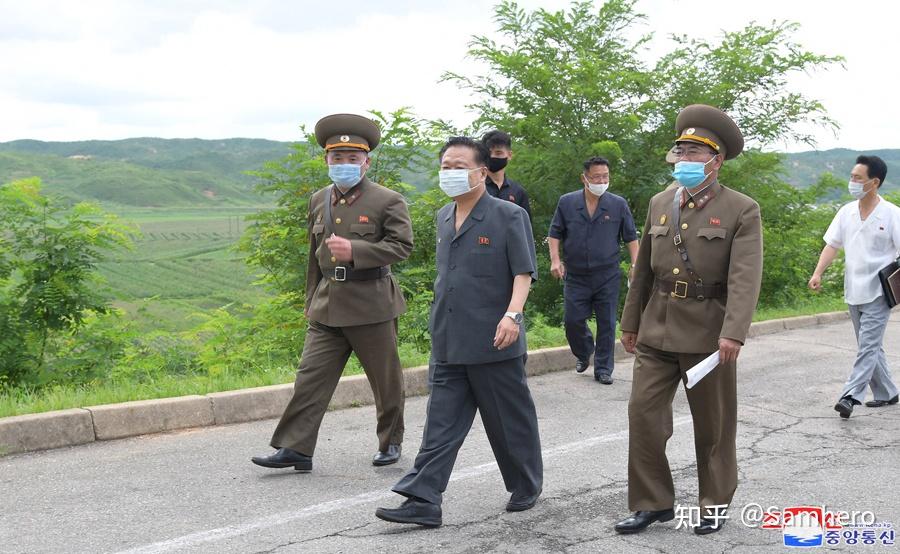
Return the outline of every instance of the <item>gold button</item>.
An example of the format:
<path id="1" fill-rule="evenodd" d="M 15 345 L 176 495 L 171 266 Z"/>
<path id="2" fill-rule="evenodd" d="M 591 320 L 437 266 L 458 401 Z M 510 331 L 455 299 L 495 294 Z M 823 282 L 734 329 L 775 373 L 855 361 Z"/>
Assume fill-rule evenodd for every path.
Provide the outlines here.
<path id="1" fill-rule="evenodd" d="M 681 227 L 682 229 L 686 229 L 688 228 L 688 224 L 686 223 L 682 223 Z"/>
<path id="2" fill-rule="evenodd" d="M 680 272 L 679 268 L 674 268 L 673 270 L 673 274 L 678 275 Z"/>
<path id="3" fill-rule="evenodd" d="M 344 198 L 340 199 L 340 204 L 346 204 L 346 199 L 342 199 Z"/>
<path id="4" fill-rule="evenodd" d="M 331 262 L 333 263 L 337 261 L 336 259 L 337 258 L 332 256 L 331 258 Z"/>
<path id="5" fill-rule="evenodd" d="M 670 297 L 674 298 L 676 295 L 674 291 L 670 292 Z"/>
<path id="6" fill-rule="evenodd" d="M 341 224 L 341 218 L 336 218 L 335 221 L 336 224 Z"/>
<path id="7" fill-rule="evenodd" d="M 689 202 L 688 205 L 689 208 L 694 208 L 695 206 L 695 204 L 693 202 Z"/>

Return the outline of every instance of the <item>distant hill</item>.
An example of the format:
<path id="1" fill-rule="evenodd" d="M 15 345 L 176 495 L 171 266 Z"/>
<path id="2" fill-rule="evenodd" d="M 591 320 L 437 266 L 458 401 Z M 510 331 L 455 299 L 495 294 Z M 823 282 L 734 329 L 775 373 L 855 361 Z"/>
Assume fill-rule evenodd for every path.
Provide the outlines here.
<path id="1" fill-rule="evenodd" d="M 290 143 L 258 139 L 233 138 L 220 140 L 137 138 L 113 141 L 46 142 L 31 140 L 22 140 L 0 143 L 0 183 L 31 176 L 40 176 L 47 190 L 77 201 L 90 200 L 110 206 L 135 207 L 197 207 L 256 206 L 270 203 L 253 191 L 254 177 L 246 175 L 247 171 L 258 169 L 267 161 L 279 159 L 290 152 Z M 859 152 L 846 149 L 827 150 L 785 154 L 785 180 L 798 187 L 806 187 L 817 181 L 821 173 L 830 172 L 841 178 L 847 177 Z M 885 190 L 900 190 L 900 149 L 866 151 L 881 156 L 889 166 Z M 421 189 L 434 184 L 433 171 L 403 175 L 404 179 Z"/>
<path id="2" fill-rule="evenodd" d="M 111 205 L 146 207 L 177 206 L 233 206 L 262 204 L 266 201 L 253 191 L 254 177 L 246 175 L 246 171 L 258 169 L 267 161 L 281 158 L 289 152 L 289 143 L 255 139 L 237 139 L 215 140 L 140 138 L 114 141 L 47 142 L 28 140 L 0 143 L 0 183 L 32 175 L 40 177 L 48 190 L 76 201 L 89 200 Z"/>
<path id="3" fill-rule="evenodd" d="M 822 151 L 814 151 L 786 154 L 785 159 L 786 181 L 795 186 L 804 188 L 816 182 L 822 173 L 829 172 L 840 178 L 849 180 L 849 174 L 858 155 L 863 154 L 875 155 L 881 157 L 888 166 L 888 172 L 883 189 L 888 190 L 900 190 L 900 149 L 887 149 L 864 151 L 860 151 L 845 149 L 831 149 Z"/>

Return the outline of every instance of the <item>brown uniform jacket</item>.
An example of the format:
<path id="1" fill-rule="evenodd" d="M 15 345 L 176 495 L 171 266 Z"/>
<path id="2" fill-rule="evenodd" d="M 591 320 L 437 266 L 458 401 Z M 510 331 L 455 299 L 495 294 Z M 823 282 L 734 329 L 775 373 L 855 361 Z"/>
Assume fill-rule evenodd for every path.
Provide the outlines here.
<path id="1" fill-rule="evenodd" d="M 412 226 L 406 202 L 403 195 L 364 179 L 342 196 L 335 187 L 332 197 L 332 230 L 336 235 L 349 239 L 352 245 L 352 263 L 341 264 L 333 260 L 331 252 L 325 244 L 324 204 L 327 187 L 313 194 L 309 203 L 309 231 L 310 251 L 307 276 L 306 299 L 308 318 L 328 326 L 339 327 L 369 324 L 392 320 L 406 311 L 406 303 L 393 275 L 366 281 L 334 281 L 334 268 L 340 264 L 358 270 L 371 269 L 389 265 L 407 259 L 413 247 Z"/>
<path id="2" fill-rule="evenodd" d="M 713 299 L 677 298 L 657 290 L 655 279 L 692 281 L 673 241 L 672 205 L 677 189 L 668 189 L 652 197 L 642 237 L 633 280 L 627 295 L 620 326 L 623 332 L 638 332 L 638 342 L 660 350 L 687 353 L 710 353 L 718 350 L 718 338 L 728 338 L 744 343 L 758 299 L 762 274 L 762 233 L 759 206 L 752 198 L 715 183 L 697 198 L 692 208 L 687 202 L 681 208 L 680 222 L 688 227 L 681 229 L 681 235 L 695 271 L 705 285 L 723 284 L 727 286 L 727 297 Z"/>

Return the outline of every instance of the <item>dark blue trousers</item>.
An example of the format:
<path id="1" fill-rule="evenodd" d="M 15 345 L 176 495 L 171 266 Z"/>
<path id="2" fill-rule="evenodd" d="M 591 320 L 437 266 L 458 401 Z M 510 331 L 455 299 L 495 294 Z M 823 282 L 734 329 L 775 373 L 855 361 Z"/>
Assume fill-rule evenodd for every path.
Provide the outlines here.
<path id="1" fill-rule="evenodd" d="M 616 318 L 621 277 L 621 271 L 618 266 L 612 266 L 607 269 L 595 271 L 588 274 L 566 273 L 564 284 L 564 321 L 567 340 L 574 357 L 587 364 L 594 353 L 594 376 L 611 375 L 614 368 L 614 357 Z M 596 342 L 586 321 L 595 314 L 597 323 Z"/>

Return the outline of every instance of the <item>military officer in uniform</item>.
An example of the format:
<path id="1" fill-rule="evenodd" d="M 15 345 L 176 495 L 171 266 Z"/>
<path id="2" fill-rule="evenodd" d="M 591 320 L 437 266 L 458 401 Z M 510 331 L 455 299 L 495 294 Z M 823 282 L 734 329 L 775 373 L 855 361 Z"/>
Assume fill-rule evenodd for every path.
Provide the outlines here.
<path id="1" fill-rule="evenodd" d="M 694 532 L 701 535 L 720 530 L 737 485 L 736 445 L 736 359 L 745 340 L 760 291 L 762 268 L 762 235 L 759 205 L 752 199 L 717 182 L 722 163 L 737 156 L 743 149 L 743 136 L 735 123 L 724 112 L 707 105 L 692 105 L 681 110 L 676 121 L 677 139 L 669 155 L 676 161 L 673 174 L 680 186 L 656 194 L 651 200 L 634 275 L 627 297 L 621 322 L 622 344 L 635 356 L 629 414 L 628 499 L 632 516 L 615 525 L 617 533 L 637 533 L 656 521 L 673 520 L 674 487 L 665 451 L 672 429 L 672 402 L 679 381 L 686 381 L 685 371 L 718 350 L 720 364 L 694 387 L 686 391 L 694 425 L 701 519 Z"/>
<path id="2" fill-rule="evenodd" d="M 494 198 L 484 190 L 489 153 L 484 145 L 466 137 L 451 138 L 441 151 L 440 187 L 454 199 L 437 213 L 437 273 L 431 317 L 432 350 L 434 369 L 422 444 L 412 469 L 392 489 L 408 499 L 397 509 L 378 508 L 376 516 L 387 521 L 435 527 L 442 524 L 441 503 L 456 457 L 478 410 L 507 490 L 512 493 L 505 509 L 518 512 L 533 507 L 541 493 L 543 469 L 535 406 L 527 384 L 525 369 L 526 344 L 522 313 L 537 266 L 530 221 L 525 210 L 511 202 Z"/>
<path id="3" fill-rule="evenodd" d="M 380 131 L 373 121 L 359 115 L 337 114 L 322 118 L 315 126 L 315 138 L 323 148 L 333 184 L 314 193 L 310 199 L 308 218 L 309 249 L 306 292 L 306 313 L 309 323 L 293 395 L 272 437 L 271 445 L 278 450 L 274 455 L 251 458 L 255 464 L 272 468 L 292 467 L 301 472 L 310 472 L 320 424 L 351 351 L 357 355 L 373 390 L 377 414 L 378 451 L 372 461 L 377 466 L 392 464 L 399 460 L 404 430 L 404 381 L 397 349 L 397 317 L 407 309 L 402 293 L 391 272 L 391 265 L 408 258 L 413 246 L 412 226 L 406 202 L 402 195 L 368 180 L 364 174 L 369 166 L 369 152 L 379 144 Z"/>

